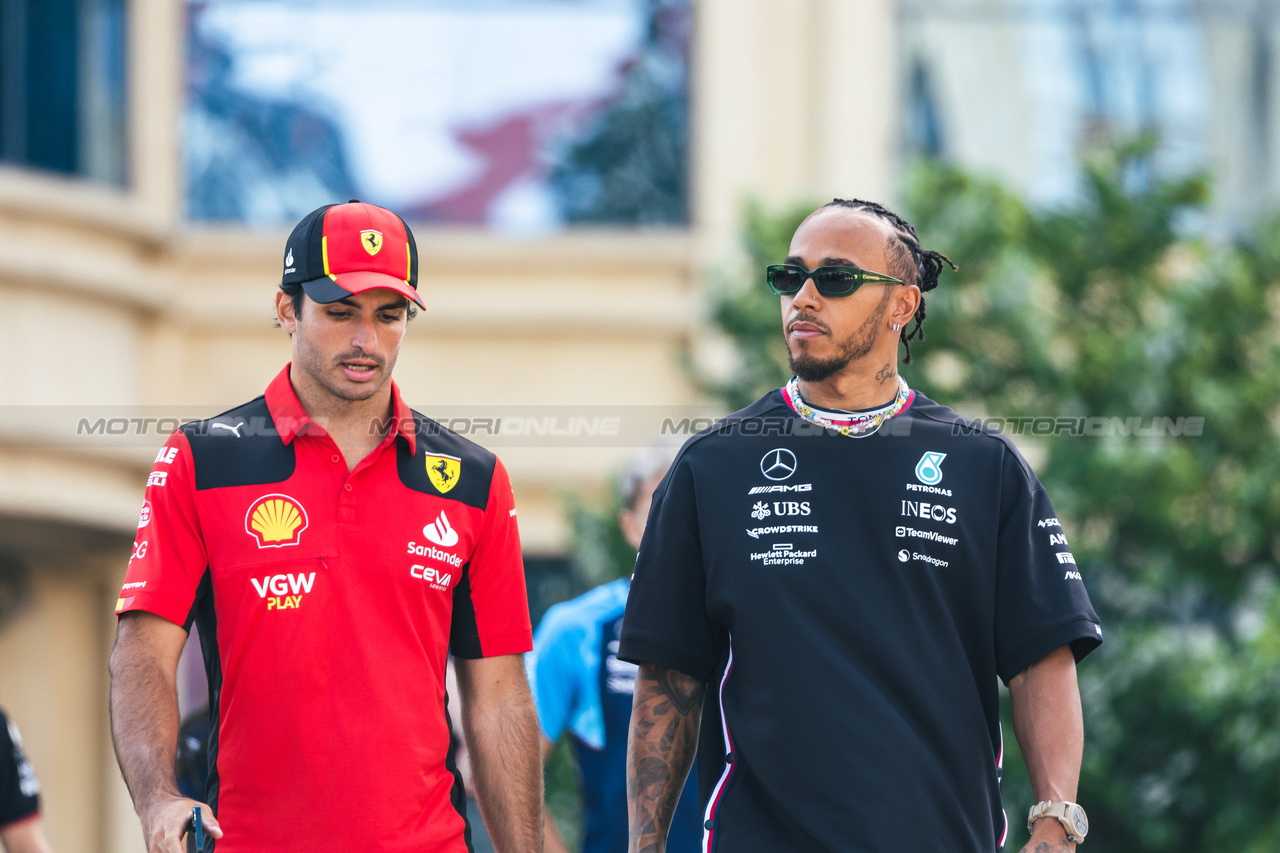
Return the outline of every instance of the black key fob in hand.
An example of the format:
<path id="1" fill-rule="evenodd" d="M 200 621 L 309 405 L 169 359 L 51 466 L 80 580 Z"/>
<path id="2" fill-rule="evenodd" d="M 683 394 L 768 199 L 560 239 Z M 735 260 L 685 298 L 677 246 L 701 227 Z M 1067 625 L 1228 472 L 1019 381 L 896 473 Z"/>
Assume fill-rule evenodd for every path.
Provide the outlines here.
<path id="1" fill-rule="evenodd" d="M 193 810 L 189 823 L 189 830 L 187 834 L 187 853 L 202 853 L 204 837 L 203 824 L 200 806 L 195 806 Z"/>

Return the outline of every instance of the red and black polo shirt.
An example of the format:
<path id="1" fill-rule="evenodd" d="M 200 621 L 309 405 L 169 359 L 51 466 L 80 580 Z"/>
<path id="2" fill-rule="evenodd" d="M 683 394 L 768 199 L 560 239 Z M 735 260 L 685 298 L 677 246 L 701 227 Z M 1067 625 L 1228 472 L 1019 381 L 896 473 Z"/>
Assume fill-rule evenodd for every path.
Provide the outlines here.
<path id="1" fill-rule="evenodd" d="M 172 435 L 155 460 L 117 613 L 142 609 L 200 633 L 209 677 L 212 724 L 208 800 L 226 831 L 219 852 L 284 850 L 468 850 L 461 782 L 453 771 L 444 682 L 447 654 L 471 658 L 522 653 L 531 648 L 531 633 L 513 495 L 507 473 L 496 456 L 408 408 L 393 383 L 395 423 L 383 443 L 351 472 L 333 439 L 306 415 L 292 388 L 287 365 L 260 398 L 207 421 L 188 424 Z"/>

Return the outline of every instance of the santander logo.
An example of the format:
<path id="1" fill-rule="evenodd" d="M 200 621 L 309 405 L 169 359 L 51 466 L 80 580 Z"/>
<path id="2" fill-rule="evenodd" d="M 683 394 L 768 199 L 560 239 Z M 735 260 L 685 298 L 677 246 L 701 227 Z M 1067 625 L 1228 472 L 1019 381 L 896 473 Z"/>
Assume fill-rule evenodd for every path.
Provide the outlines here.
<path id="1" fill-rule="evenodd" d="M 441 512 L 435 521 L 428 524 L 423 528 L 423 534 L 430 542 L 443 547 L 455 546 L 459 540 L 459 534 L 451 526 L 444 511 Z"/>

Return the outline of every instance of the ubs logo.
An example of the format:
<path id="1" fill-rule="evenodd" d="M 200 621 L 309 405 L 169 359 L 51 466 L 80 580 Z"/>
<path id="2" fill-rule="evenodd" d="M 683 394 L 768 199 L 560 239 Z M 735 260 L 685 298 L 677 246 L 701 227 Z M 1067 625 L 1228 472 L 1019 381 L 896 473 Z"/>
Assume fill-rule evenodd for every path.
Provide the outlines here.
<path id="1" fill-rule="evenodd" d="M 775 481 L 785 480 L 793 475 L 797 467 L 797 461 L 794 453 L 787 448 L 776 448 L 767 452 L 761 460 L 760 469 L 763 475 L 768 479 Z"/>

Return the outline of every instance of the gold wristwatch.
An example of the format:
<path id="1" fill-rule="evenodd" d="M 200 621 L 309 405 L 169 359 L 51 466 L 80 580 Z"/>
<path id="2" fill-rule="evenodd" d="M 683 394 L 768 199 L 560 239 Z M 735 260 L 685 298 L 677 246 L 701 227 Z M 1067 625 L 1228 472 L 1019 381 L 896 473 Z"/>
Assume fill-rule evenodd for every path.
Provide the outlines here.
<path id="1" fill-rule="evenodd" d="M 1030 809 L 1027 827 L 1029 832 L 1033 831 L 1033 825 L 1037 819 L 1048 817 L 1055 819 L 1062 824 L 1067 834 L 1068 841 L 1076 843 L 1084 842 L 1089 826 L 1087 816 L 1083 808 L 1079 804 L 1068 802 L 1051 802 L 1045 801 L 1036 804 Z"/>

